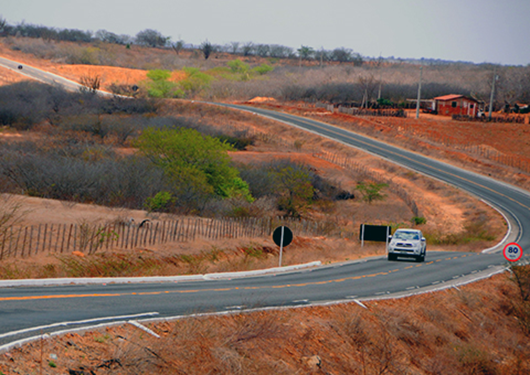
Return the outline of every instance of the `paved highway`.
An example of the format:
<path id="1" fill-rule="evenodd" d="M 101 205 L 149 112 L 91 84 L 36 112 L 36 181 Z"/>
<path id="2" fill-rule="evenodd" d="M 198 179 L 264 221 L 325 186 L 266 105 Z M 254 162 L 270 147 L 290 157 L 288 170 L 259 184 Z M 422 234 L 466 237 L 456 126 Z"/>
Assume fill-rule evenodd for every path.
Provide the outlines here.
<path id="1" fill-rule="evenodd" d="M 408 261 L 389 262 L 385 259 L 379 258 L 274 275 L 206 281 L 112 285 L 45 287 L 21 287 L 0 289 L 0 344 L 42 332 L 55 331 L 59 327 L 41 328 L 36 331 L 11 333 L 37 326 L 51 325 L 61 322 L 91 319 L 90 323 L 73 324 L 69 327 L 92 324 L 101 318 L 104 322 L 123 320 L 125 315 L 138 314 L 161 317 L 208 312 L 237 311 L 250 308 L 306 305 L 316 303 L 329 303 L 395 295 L 404 295 L 424 290 L 430 290 L 483 277 L 502 269 L 505 262 L 498 250 L 488 254 L 428 252 L 426 262 L 419 264 Z M 385 144 L 320 122 L 282 113 L 234 105 L 220 104 L 229 107 L 250 111 L 327 137 L 369 152 L 466 190 L 495 206 L 505 214 L 514 230 L 504 242 L 517 241 L 527 250 L 530 243 L 530 195 L 521 189 L 428 158 L 418 154 Z"/>
<path id="2" fill-rule="evenodd" d="M 47 84 L 55 86 L 59 86 L 66 90 L 75 92 L 80 90 L 83 86 L 76 82 L 43 70 L 18 62 L 13 61 L 2 57 L 0 57 L 0 65 L 28 77 Z M 105 96 L 112 97 L 112 94 L 103 91 L 99 91 L 98 94 Z"/>

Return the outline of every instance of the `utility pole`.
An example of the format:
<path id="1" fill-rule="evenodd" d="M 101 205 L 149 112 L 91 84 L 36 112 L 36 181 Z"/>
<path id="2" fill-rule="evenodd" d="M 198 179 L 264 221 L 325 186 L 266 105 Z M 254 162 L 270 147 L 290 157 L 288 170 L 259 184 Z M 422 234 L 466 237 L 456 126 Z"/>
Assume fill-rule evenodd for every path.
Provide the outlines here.
<path id="1" fill-rule="evenodd" d="M 490 96 L 489 110 L 489 114 L 488 117 L 491 122 L 492 116 L 492 111 L 494 95 L 495 87 L 495 83 L 497 79 L 496 71 L 496 67 L 495 65 L 494 70 L 492 85 L 492 88 Z"/>
<path id="2" fill-rule="evenodd" d="M 379 101 L 381 98 L 382 80 L 382 71 L 381 66 L 382 62 L 382 58 L 381 53 L 379 59 L 378 63 L 379 71 L 380 71 L 379 78 L 379 83 L 378 96 L 377 100 Z"/>
<path id="3" fill-rule="evenodd" d="M 416 119 L 420 118 L 419 117 L 420 106 L 421 100 L 421 92 L 422 80 L 423 64 L 420 68 L 420 78 L 419 82 L 417 99 L 416 108 Z"/>

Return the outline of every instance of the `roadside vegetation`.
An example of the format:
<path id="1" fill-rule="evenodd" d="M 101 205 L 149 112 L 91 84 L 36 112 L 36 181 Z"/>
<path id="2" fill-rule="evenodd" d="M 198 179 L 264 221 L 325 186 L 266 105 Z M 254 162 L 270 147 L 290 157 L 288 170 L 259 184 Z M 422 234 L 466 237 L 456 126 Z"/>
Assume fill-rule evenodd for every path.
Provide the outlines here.
<path id="1" fill-rule="evenodd" d="M 2 141 L 0 152 L 0 175 L 3 193 L 21 193 L 31 196 L 136 209 L 146 208 L 150 211 L 172 213 L 193 213 L 203 215 L 253 215 L 252 202 L 259 204 L 265 200 L 276 202 L 269 215 L 279 214 L 298 218 L 305 214 L 313 202 L 321 200 L 333 202 L 341 199 L 340 189 L 311 172 L 308 166 L 290 161 L 265 165 L 233 164 L 227 152 L 245 149 L 255 142 L 255 137 L 247 131 L 220 127 L 195 117 L 162 114 L 162 103 L 149 100 L 103 99 L 89 93 L 68 93 L 41 84 L 25 82 L 0 89 L 0 97 L 7 105 L 0 110 L 0 119 L 7 128 L 39 135 L 35 140 L 30 138 L 20 141 Z M 215 203 L 224 200 L 231 201 L 231 212 L 217 211 Z M 132 154 L 119 154 L 120 147 L 133 150 Z"/>

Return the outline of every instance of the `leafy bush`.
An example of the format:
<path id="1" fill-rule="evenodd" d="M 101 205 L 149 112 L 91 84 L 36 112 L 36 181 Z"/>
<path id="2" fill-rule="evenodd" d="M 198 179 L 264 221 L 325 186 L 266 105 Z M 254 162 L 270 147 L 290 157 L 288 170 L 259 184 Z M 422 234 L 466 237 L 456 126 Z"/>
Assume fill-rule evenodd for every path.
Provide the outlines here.
<path id="1" fill-rule="evenodd" d="M 228 62 L 227 64 L 233 73 L 247 73 L 250 69 L 249 65 L 245 63 L 239 59 L 235 59 Z"/>
<path id="2" fill-rule="evenodd" d="M 183 92 L 178 87 L 176 83 L 168 81 L 171 76 L 171 72 L 167 70 L 156 69 L 148 71 L 147 76 L 151 81 L 148 84 L 148 95 L 151 97 L 160 98 L 164 98 L 183 97 Z"/>
<path id="3" fill-rule="evenodd" d="M 162 191 L 157 193 L 154 197 L 150 197 L 146 199 L 145 208 L 150 212 L 167 212 L 170 210 L 171 206 L 175 199 L 170 192 Z"/>
<path id="4" fill-rule="evenodd" d="M 261 65 L 252 69 L 253 72 L 255 72 L 260 75 L 264 75 L 268 73 L 273 71 L 274 69 L 273 67 L 267 64 L 261 64 Z"/>
<path id="5" fill-rule="evenodd" d="M 382 183 L 372 183 L 366 184 L 363 182 L 357 183 L 357 189 L 361 194 L 363 196 L 363 200 L 370 204 L 374 201 L 380 200 L 384 200 L 386 197 L 386 195 L 382 193 L 382 189 L 388 187 L 388 184 Z"/>
<path id="6" fill-rule="evenodd" d="M 176 191 L 178 197 L 190 189 L 199 192 L 205 197 L 216 195 L 222 198 L 241 196 L 251 199 L 247 184 L 242 181 L 237 170 L 230 165 L 230 159 L 227 153 L 232 147 L 212 137 L 204 136 L 192 129 L 163 129 L 159 130 L 149 128 L 143 131 L 136 144 L 142 153 L 156 165 L 162 168 Z"/>
<path id="7" fill-rule="evenodd" d="M 206 89 L 210 87 L 210 83 L 215 79 L 212 76 L 202 72 L 197 68 L 188 68 L 190 67 L 182 69 L 186 74 L 186 78 L 179 82 L 179 87 L 185 92 L 187 96 L 192 96 L 197 94 L 201 91 Z"/>
<path id="8" fill-rule="evenodd" d="M 245 137 L 240 137 L 227 135 L 221 134 L 223 135 L 218 135 L 214 137 L 218 139 L 222 142 L 230 145 L 233 149 L 241 151 L 246 149 L 249 146 L 254 144 L 254 140 L 253 138 Z"/>
<path id="9" fill-rule="evenodd" d="M 413 224 L 418 225 L 426 224 L 427 220 L 423 217 L 416 217 L 416 216 L 412 218 L 412 220 Z"/>

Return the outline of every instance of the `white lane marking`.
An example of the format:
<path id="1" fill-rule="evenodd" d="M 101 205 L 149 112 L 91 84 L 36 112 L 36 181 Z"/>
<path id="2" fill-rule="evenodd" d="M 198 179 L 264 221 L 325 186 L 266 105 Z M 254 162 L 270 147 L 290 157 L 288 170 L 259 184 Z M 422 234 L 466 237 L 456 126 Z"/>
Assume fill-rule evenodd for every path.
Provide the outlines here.
<path id="1" fill-rule="evenodd" d="M 356 295 L 352 295 L 354 296 L 347 296 L 344 298 L 349 299 L 354 299 L 358 296 Z"/>
<path id="2" fill-rule="evenodd" d="M 410 290 L 418 288 L 417 286 L 413 286 L 406 288 L 406 290 Z"/>
<path id="3" fill-rule="evenodd" d="M 356 299 L 352 300 L 360 306 L 366 309 L 368 309 L 368 307 L 358 300 Z"/>
<path id="4" fill-rule="evenodd" d="M 297 300 L 291 301 L 294 303 L 307 303 L 310 301 L 307 299 L 303 299 L 301 300 Z"/>
<path id="5" fill-rule="evenodd" d="M 47 339 L 51 337 L 59 336 L 64 334 L 78 332 L 82 332 L 115 326 L 123 325 L 127 322 L 123 320 L 107 323 L 103 323 L 96 325 L 84 327 L 73 329 L 67 329 L 65 330 L 52 332 L 48 334 L 40 335 L 27 338 L 19 340 L 0 346 L 0 353 L 3 353 L 15 347 L 18 347 L 31 342 L 38 340 L 42 340 Z"/>
<path id="6" fill-rule="evenodd" d="M 435 285 L 441 282 L 442 281 L 436 281 L 432 282 L 432 285 Z"/>
<path id="7" fill-rule="evenodd" d="M 236 305 L 232 306 L 226 306 L 225 309 L 230 310 L 240 310 L 246 307 L 244 306 L 246 305 Z"/>
<path id="8" fill-rule="evenodd" d="M 159 315 L 158 311 L 138 314 L 108 317 L 90 319 L 78 321 L 62 322 L 46 325 L 24 329 L 16 331 L 9 332 L 2 334 L 0 334 L 0 338 L 3 338 L 19 334 L 23 334 L 29 332 L 48 329 L 62 326 L 75 325 L 100 322 L 112 320 L 137 318 L 142 317 L 146 317 Z"/>
<path id="9" fill-rule="evenodd" d="M 150 329 L 146 327 L 134 320 L 130 320 L 126 323 L 128 323 L 148 333 L 157 338 L 160 338 L 160 336 Z"/>

